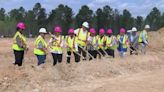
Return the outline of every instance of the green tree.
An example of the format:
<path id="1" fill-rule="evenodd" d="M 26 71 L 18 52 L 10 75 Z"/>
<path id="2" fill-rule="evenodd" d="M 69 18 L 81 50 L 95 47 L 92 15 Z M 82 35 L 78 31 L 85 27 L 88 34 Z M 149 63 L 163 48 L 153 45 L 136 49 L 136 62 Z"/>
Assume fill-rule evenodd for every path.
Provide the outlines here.
<path id="1" fill-rule="evenodd" d="M 144 20 L 142 16 L 137 16 L 136 20 L 135 21 L 135 28 L 136 26 L 138 30 L 141 31 L 143 27 Z"/>
<path id="2" fill-rule="evenodd" d="M 41 9 L 41 4 L 40 3 L 36 3 L 33 8 L 34 16 L 35 14 L 35 19 L 38 19 L 38 16 Z"/>
<path id="3" fill-rule="evenodd" d="M 48 19 L 50 22 L 50 27 L 52 28 L 55 26 L 53 25 L 58 25 L 62 27 L 63 33 L 63 34 L 67 34 L 67 31 L 72 25 L 73 18 L 72 20 L 73 13 L 72 9 L 66 5 L 60 4 L 56 9 L 52 10 L 50 14 Z"/>
<path id="4" fill-rule="evenodd" d="M 6 9 L 2 8 L 0 10 L 0 21 L 4 21 L 5 19 L 6 14 L 5 16 L 5 10 Z"/>
<path id="5" fill-rule="evenodd" d="M 160 20 L 161 20 L 160 24 L 160 28 L 164 27 L 164 13 L 163 13 Z"/>
<path id="6" fill-rule="evenodd" d="M 33 12 L 35 17 L 35 21 L 37 22 L 37 26 L 36 29 L 39 29 L 41 27 L 46 27 L 47 21 L 47 16 L 45 8 L 42 7 L 40 3 L 36 3 L 33 8 Z"/>
<path id="7" fill-rule="evenodd" d="M 92 19 L 90 23 L 90 29 L 92 27 L 96 29 L 98 29 L 97 25 L 97 21 L 96 14 L 94 14 Z"/>
<path id="8" fill-rule="evenodd" d="M 114 13 L 113 18 L 114 16 L 113 20 L 114 18 L 113 25 L 113 32 L 114 34 L 118 34 L 119 33 L 120 25 L 120 15 L 118 10 L 116 9 L 115 8 Z"/>
<path id="9" fill-rule="evenodd" d="M 93 12 L 88 6 L 84 5 L 84 7 L 83 5 L 76 16 L 76 22 L 78 26 L 79 28 L 83 22 L 86 21 L 90 23 L 93 17 Z"/>
<path id="10" fill-rule="evenodd" d="M 105 27 L 104 24 L 105 26 L 104 20 L 105 22 L 105 17 L 103 16 L 105 16 L 102 9 L 98 8 L 96 11 L 97 24 L 97 28 L 99 31 L 100 28 L 104 28 Z"/>
<path id="11" fill-rule="evenodd" d="M 113 17 L 113 12 L 111 7 L 107 5 L 103 7 L 103 12 L 104 16 L 103 17 L 105 18 L 103 22 L 104 22 L 104 27 L 105 29 L 112 28 L 113 24 L 113 20 L 114 22 Z"/>
<path id="12" fill-rule="evenodd" d="M 26 30 L 28 31 L 26 31 L 28 35 L 33 34 L 31 35 L 35 35 L 39 32 L 35 31 L 37 30 L 36 25 L 37 27 L 37 22 L 35 20 L 35 16 L 33 11 L 31 10 L 30 10 L 26 12 L 25 16 Z"/>
<path id="13" fill-rule="evenodd" d="M 56 8 L 52 10 L 49 14 L 46 13 L 46 9 L 39 3 L 36 3 L 33 8 L 32 10 L 27 10 L 27 11 L 22 7 L 21 7 L 17 9 L 13 9 L 10 11 L 6 13 L 4 8 L 0 8 L 0 37 L 1 35 L 12 36 L 15 32 L 15 27 L 18 22 L 25 22 L 26 26 L 26 30 L 24 31 L 26 35 L 33 34 L 34 36 L 37 34 L 40 27 L 44 27 L 51 31 L 52 31 L 55 25 L 58 25 L 62 27 L 63 33 L 65 35 L 70 27 L 77 28 L 77 27 L 81 27 L 81 24 L 85 21 L 89 22 L 90 26 L 90 27 L 94 27 L 97 31 L 101 28 L 106 28 L 104 29 L 112 28 L 114 32 L 114 34 L 118 34 L 121 27 L 123 27 L 127 29 L 131 29 L 134 25 L 138 30 L 142 30 L 145 24 L 149 24 L 151 26 L 152 30 L 156 30 L 162 27 L 164 27 L 164 13 L 161 13 L 159 9 L 155 7 L 151 10 L 151 12 L 147 15 L 145 19 L 141 16 L 137 16 L 135 19 L 132 15 L 127 9 L 124 9 L 122 14 L 120 14 L 119 10 L 115 9 L 113 9 L 109 6 L 107 5 L 102 8 L 98 8 L 95 13 L 86 5 L 81 6 L 81 8 L 75 16 L 71 8 L 66 5 L 61 4 Z"/>
<path id="14" fill-rule="evenodd" d="M 123 15 L 120 16 L 120 22 L 121 20 L 120 24 L 122 28 L 123 27 L 126 29 L 131 29 L 132 28 L 134 24 L 133 25 L 134 21 L 134 17 L 133 19 L 132 16 L 130 12 L 126 9 L 124 10 L 123 11 Z"/>
<path id="15" fill-rule="evenodd" d="M 150 25 L 152 30 L 156 30 L 160 28 L 160 23 L 161 19 L 160 21 L 161 15 L 161 14 L 158 8 L 154 7 L 151 11 L 147 16 L 145 22 L 145 24 L 149 24 Z"/>
<path id="16" fill-rule="evenodd" d="M 47 21 L 47 17 L 46 10 L 43 8 L 42 7 L 38 15 L 37 22 L 39 27 L 46 27 Z"/>
<path id="17" fill-rule="evenodd" d="M 14 9 L 9 12 L 10 19 L 12 20 L 13 19 L 17 21 L 17 22 L 21 22 L 19 21 L 24 22 L 25 10 L 23 7 L 18 8 L 20 9 Z"/>

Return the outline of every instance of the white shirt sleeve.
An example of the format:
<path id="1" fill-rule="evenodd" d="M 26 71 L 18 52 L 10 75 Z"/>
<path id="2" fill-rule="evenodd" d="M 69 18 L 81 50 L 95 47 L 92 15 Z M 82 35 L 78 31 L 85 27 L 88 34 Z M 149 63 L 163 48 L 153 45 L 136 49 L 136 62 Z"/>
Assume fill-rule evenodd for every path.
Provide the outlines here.
<path id="1" fill-rule="evenodd" d="M 79 44 L 75 43 L 75 51 L 78 51 L 78 45 Z"/>
<path id="2" fill-rule="evenodd" d="M 117 43 L 117 39 L 114 37 L 113 36 L 113 41 L 111 45 L 112 46 L 116 45 Z"/>
<path id="3" fill-rule="evenodd" d="M 48 43 L 49 46 L 52 42 L 54 40 L 52 39 L 54 38 L 51 38 Z"/>
<path id="4" fill-rule="evenodd" d="M 91 41 L 91 37 L 89 36 L 87 39 L 87 41 L 91 42 L 89 41 Z"/>
<path id="5" fill-rule="evenodd" d="M 74 34 L 76 34 L 77 36 L 79 29 L 79 28 L 75 30 L 74 29 Z"/>
<path id="6" fill-rule="evenodd" d="M 60 45 L 60 47 L 63 47 L 64 41 L 62 41 Z"/>

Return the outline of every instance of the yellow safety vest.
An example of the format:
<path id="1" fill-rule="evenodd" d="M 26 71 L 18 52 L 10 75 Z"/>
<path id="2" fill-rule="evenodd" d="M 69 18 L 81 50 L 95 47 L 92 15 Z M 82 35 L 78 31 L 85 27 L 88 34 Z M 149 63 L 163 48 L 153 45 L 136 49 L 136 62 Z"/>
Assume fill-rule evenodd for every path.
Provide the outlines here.
<path id="1" fill-rule="evenodd" d="M 140 33 L 138 41 L 139 43 L 143 42 L 143 38 L 144 36 L 147 41 L 148 40 L 148 36 L 146 30 L 144 30 L 141 32 Z M 144 34 L 145 34 L 146 35 L 144 35 Z"/>
<path id="2" fill-rule="evenodd" d="M 35 41 L 35 43 L 34 54 L 39 55 L 45 55 L 46 53 L 40 49 L 38 48 L 38 44 L 41 42 L 44 48 L 47 48 L 47 44 L 45 40 L 44 40 L 42 36 L 39 35 Z"/>
<path id="3" fill-rule="evenodd" d="M 89 49 L 90 45 L 93 45 L 94 49 L 98 48 L 97 47 L 97 37 L 95 35 L 92 40 L 88 46 Z"/>
<path id="4" fill-rule="evenodd" d="M 122 43 L 123 44 L 123 48 L 127 48 L 128 46 L 127 45 L 129 44 L 125 43 L 128 41 L 128 36 L 126 35 L 125 34 L 122 42 L 120 41 L 120 37 L 122 36 L 118 35 L 117 38 L 118 41 Z"/>
<path id="5" fill-rule="evenodd" d="M 75 36 L 72 38 L 69 36 L 66 37 L 66 42 L 69 48 L 67 48 L 67 51 L 75 50 L 75 44 L 77 41 L 77 37 Z"/>
<path id="6" fill-rule="evenodd" d="M 13 38 L 13 42 L 12 49 L 17 51 L 21 51 L 25 50 L 25 48 L 19 47 L 17 43 L 16 44 L 16 39 L 18 36 L 21 40 L 24 46 L 25 44 L 26 46 L 26 40 L 25 36 L 18 31 L 17 31 Z"/>
<path id="7" fill-rule="evenodd" d="M 106 40 L 106 45 L 105 49 L 109 49 L 108 48 L 115 50 L 113 49 L 116 49 L 116 45 L 114 45 L 110 47 L 108 46 L 113 43 L 114 40 L 115 42 L 115 36 L 108 37 L 107 35 Z"/>
<path id="8" fill-rule="evenodd" d="M 79 28 L 77 36 L 78 38 L 78 42 L 77 40 L 78 45 L 82 46 L 86 46 L 86 42 L 89 34 L 89 32 L 85 32 L 87 33 L 83 35 L 83 29 L 81 28 Z"/>
<path id="9" fill-rule="evenodd" d="M 52 43 L 50 47 L 50 50 L 53 52 L 62 53 L 63 52 L 63 48 L 60 46 L 63 40 L 64 40 L 64 36 L 60 36 L 62 35 L 59 36 L 55 39 L 59 39 L 56 41 L 53 39 Z"/>
<path id="10" fill-rule="evenodd" d="M 105 49 L 105 46 L 104 46 L 106 43 L 106 36 L 103 36 L 102 38 L 99 36 L 97 36 L 98 42 L 98 49 Z"/>

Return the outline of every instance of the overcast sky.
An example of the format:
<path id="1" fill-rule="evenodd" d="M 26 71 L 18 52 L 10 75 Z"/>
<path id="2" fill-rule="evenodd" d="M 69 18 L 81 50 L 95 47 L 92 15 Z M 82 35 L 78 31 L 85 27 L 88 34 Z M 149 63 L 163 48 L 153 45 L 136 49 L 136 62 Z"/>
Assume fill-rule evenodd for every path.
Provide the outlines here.
<path id="1" fill-rule="evenodd" d="M 53 9 L 55 8 L 60 4 L 65 4 L 72 8 L 75 14 L 79 10 L 82 5 L 88 5 L 91 9 L 95 11 L 97 8 L 101 8 L 106 5 L 108 5 L 115 9 L 116 8 L 120 10 L 121 13 L 123 9 L 127 9 L 131 12 L 133 16 L 137 16 L 137 15 L 141 16 L 145 16 L 150 12 L 153 7 L 157 7 L 162 12 L 164 12 L 164 0 L 0 0 L 0 8 L 2 8 L 2 7 L 6 9 L 6 11 L 10 11 L 11 9 L 18 8 L 21 6 L 22 6 L 26 9 L 32 9 L 35 3 L 40 2 L 45 9 L 46 7 L 47 12 L 49 12 Z"/>

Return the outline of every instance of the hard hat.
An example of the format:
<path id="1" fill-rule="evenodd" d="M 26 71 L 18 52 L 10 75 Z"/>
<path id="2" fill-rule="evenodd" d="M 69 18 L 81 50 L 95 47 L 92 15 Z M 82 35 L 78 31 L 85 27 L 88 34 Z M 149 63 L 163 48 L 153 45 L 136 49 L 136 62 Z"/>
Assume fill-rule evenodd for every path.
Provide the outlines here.
<path id="1" fill-rule="evenodd" d="M 23 22 L 19 22 L 17 25 L 17 27 L 24 30 L 25 28 L 25 24 Z"/>
<path id="2" fill-rule="evenodd" d="M 125 33 L 125 29 L 123 28 L 121 28 L 120 31 L 120 33 Z"/>
<path id="3" fill-rule="evenodd" d="M 55 26 L 54 31 L 54 32 L 61 33 L 62 32 L 61 27 L 57 26 Z"/>
<path id="4" fill-rule="evenodd" d="M 137 30 L 136 26 L 135 28 L 134 26 L 131 31 L 134 32 L 138 31 Z"/>
<path id="5" fill-rule="evenodd" d="M 132 32 L 132 30 L 127 30 L 128 33 Z"/>
<path id="6" fill-rule="evenodd" d="M 71 28 L 68 30 L 68 34 L 74 34 L 74 30 L 75 29 Z"/>
<path id="7" fill-rule="evenodd" d="M 46 35 L 47 32 L 45 28 L 40 28 L 39 33 L 45 33 Z"/>
<path id="8" fill-rule="evenodd" d="M 149 25 L 145 25 L 145 29 L 149 29 L 151 27 Z"/>
<path id="9" fill-rule="evenodd" d="M 112 29 L 108 29 L 107 33 L 110 34 L 114 33 L 113 32 Z"/>
<path id="10" fill-rule="evenodd" d="M 90 28 L 90 33 L 96 34 L 96 32 L 94 28 Z"/>
<path id="11" fill-rule="evenodd" d="M 82 26 L 83 26 L 87 28 L 89 28 L 89 23 L 87 22 L 83 22 Z"/>
<path id="12" fill-rule="evenodd" d="M 99 31 L 100 34 L 104 34 L 105 32 L 105 31 L 102 27 Z"/>

